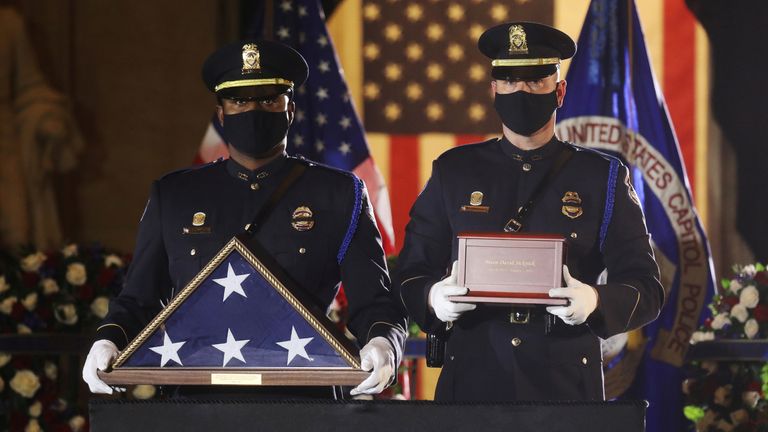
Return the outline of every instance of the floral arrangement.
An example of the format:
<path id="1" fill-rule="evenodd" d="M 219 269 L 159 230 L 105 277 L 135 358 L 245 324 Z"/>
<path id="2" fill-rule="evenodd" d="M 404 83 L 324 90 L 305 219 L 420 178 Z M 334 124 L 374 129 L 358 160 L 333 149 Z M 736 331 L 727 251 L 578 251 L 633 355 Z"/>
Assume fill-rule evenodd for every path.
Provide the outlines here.
<path id="1" fill-rule="evenodd" d="M 725 362 L 703 361 L 688 365 L 687 377 L 683 384 L 683 391 L 686 401 L 684 415 L 693 422 L 693 429 L 697 431 L 717 432 L 744 431 L 768 431 L 768 402 L 764 398 L 768 391 L 768 363 L 752 362 Z M 763 264 L 757 264 L 733 267 L 735 278 L 721 280 L 722 291 L 712 299 L 709 309 L 712 315 L 692 336 L 691 344 L 711 340 L 747 340 L 768 338 L 768 272 Z"/>
<path id="2" fill-rule="evenodd" d="M 0 251 L 0 335 L 44 333 L 50 334 L 91 332 L 93 325 L 106 315 L 110 297 L 119 291 L 125 271 L 127 257 L 109 253 L 97 246 L 83 248 L 72 243 L 59 251 L 45 253 L 33 250 L 24 250 L 17 256 Z M 5 402 L 0 406 L 0 429 L 35 431 L 43 430 L 64 431 L 87 430 L 87 420 L 75 402 L 78 388 L 61 388 L 58 357 L 54 355 L 38 356 L 0 353 L 0 395 Z M 72 387 L 80 385 L 79 379 L 68 378 Z"/>
<path id="3" fill-rule="evenodd" d="M 692 343 L 706 340 L 723 339 L 751 339 L 768 337 L 768 272 L 762 264 L 758 263 L 753 265 L 741 266 L 734 266 L 734 272 L 736 276 L 732 279 L 725 279 L 721 280 L 722 293 L 715 296 L 709 307 L 713 317 L 707 319 L 701 329 L 692 335 Z"/>

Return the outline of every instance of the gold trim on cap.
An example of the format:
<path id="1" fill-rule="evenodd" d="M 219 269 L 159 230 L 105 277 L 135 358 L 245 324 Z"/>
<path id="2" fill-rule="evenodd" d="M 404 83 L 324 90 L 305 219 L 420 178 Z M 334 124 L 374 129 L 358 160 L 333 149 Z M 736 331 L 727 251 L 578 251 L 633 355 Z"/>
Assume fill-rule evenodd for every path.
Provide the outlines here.
<path id="1" fill-rule="evenodd" d="M 529 59 L 496 59 L 492 61 L 492 67 L 519 66 L 535 66 L 557 64 L 561 63 L 559 58 L 535 58 Z"/>
<path id="2" fill-rule="evenodd" d="M 223 82 L 215 87 L 214 91 L 218 92 L 220 90 L 230 88 L 251 86 L 268 85 L 286 85 L 293 89 L 294 83 L 291 81 L 280 78 L 265 78 L 263 79 L 252 79 L 228 81 Z"/>

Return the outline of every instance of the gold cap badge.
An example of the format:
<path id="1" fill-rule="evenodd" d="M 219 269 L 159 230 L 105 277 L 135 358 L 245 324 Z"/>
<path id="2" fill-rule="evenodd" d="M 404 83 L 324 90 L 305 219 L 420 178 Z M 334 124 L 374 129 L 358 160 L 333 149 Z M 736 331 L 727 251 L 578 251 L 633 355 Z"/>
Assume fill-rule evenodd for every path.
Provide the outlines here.
<path id="1" fill-rule="evenodd" d="M 519 25 L 512 25 L 509 29 L 509 54 L 528 54 L 527 37 L 525 32 L 523 26 Z"/>
<path id="2" fill-rule="evenodd" d="M 562 199 L 563 206 L 562 207 L 562 214 L 572 219 L 575 219 L 583 214 L 583 210 L 581 206 L 582 201 L 577 192 L 568 191 L 564 195 Z"/>
<path id="3" fill-rule="evenodd" d="M 470 200 L 470 205 L 474 206 L 478 206 L 482 204 L 483 197 L 483 193 L 479 191 L 476 191 L 471 193 Z"/>
<path id="4" fill-rule="evenodd" d="M 300 206 L 293 211 L 291 224 L 294 229 L 301 232 L 311 230 L 314 225 L 313 214 L 310 208 L 305 206 Z"/>
<path id="5" fill-rule="evenodd" d="M 252 73 L 260 69 L 260 54 L 258 48 L 256 44 L 245 44 L 242 48 L 242 74 Z"/>
<path id="6" fill-rule="evenodd" d="M 202 212 L 198 212 L 193 215 L 192 225 L 195 226 L 201 226 L 205 224 L 206 214 Z"/>

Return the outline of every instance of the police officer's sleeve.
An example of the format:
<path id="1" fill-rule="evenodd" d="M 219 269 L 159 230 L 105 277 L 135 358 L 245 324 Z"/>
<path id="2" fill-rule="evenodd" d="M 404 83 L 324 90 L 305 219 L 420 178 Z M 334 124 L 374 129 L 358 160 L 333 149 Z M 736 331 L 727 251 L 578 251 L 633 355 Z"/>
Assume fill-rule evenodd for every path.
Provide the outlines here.
<path id="1" fill-rule="evenodd" d="M 587 322 L 594 333 L 603 338 L 638 328 L 654 320 L 659 314 L 664 301 L 664 291 L 660 281 L 659 270 L 651 247 L 643 213 L 635 192 L 629 180 L 629 170 L 622 164 L 616 178 L 613 208 L 603 246 L 603 260 L 608 273 L 607 284 L 594 286 L 598 293 L 598 307 L 589 318 Z"/>
<path id="2" fill-rule="evenodd" d="M 452 232 L 447 216 L 439 172 L 439 165 L 436 160 L 433 164 L 432 174 L 426 186 L 417 199 L 410 212 L 410 220 L 406 228 L 404 246 L 398 258 L 396 283 L 410 316 L 425 332 L 433 333 L 445 324 L 436 318 L 433 312 L 429 310 L 428 301 L 429 291 L 433 284 L 444 278 L 451 268 Z"/>
<path id="3" fill-rule="evenodd" d="M 396 354 L 398 365 L 403 354 L 406 332 L 406 314 L 400 298 L 392 290 L 381 239 L 365 187 L 360 180 L 355 178 L 358 185 L 355 202 L 360 203 L 356 228 L 350 240 L 340 264 L 341 276 L 349 306 L 349 328 L 358 339 L 361 346 L 374 337 L 383 336 L 392 344 Z"/>
<path id="4" fill-rule="evenodd" d="M 165 291 L 172 285 L 168 270 L 168 261 L 161 228 L 160 195 L 156 181 L 152 187 L 150 196 L 140 222 L 134 254 L 121 293 L 110 301 L 108 313 L 97 330 L 95 339 L 107 339 L 114 342 L 121 351 L 146 325 L 160 310 L 161 290 Z"/>

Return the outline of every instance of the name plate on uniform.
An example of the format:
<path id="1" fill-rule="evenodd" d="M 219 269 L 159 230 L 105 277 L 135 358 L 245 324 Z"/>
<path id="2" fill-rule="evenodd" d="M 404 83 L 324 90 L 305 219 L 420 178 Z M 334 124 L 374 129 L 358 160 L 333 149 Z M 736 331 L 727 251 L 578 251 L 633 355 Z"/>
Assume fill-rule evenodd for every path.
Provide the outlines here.
<path id="1" fill-rule="evenodd" d="M 465 302 L 514 304 L 521 305 L 567 305 L 567 299 L 549 297 L 548 292 L 552 288 L 564 286 L 562 279 L 562 267 L 565 255 L 565 239 L 559 235 L 495 233 L 460 233 L 458 237 L 459 242 L 458 259 L 459 264 L 458 285 L 467 287 L 470 291 L 464 296 L 453 296 L 450 300 Z"/>

